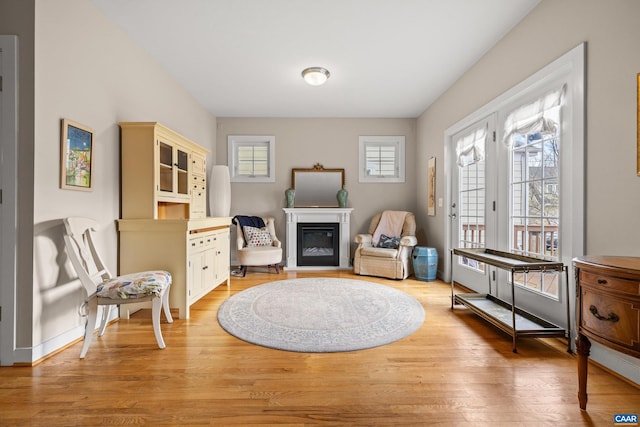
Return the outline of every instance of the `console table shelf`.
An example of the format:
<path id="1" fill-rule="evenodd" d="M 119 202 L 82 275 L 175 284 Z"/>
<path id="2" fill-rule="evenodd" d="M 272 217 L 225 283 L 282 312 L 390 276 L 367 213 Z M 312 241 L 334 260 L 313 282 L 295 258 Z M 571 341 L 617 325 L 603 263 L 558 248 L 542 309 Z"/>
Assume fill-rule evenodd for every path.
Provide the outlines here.
<path id="1" fill-rule="evenodd" d="M 567 296 L 568 299 L 568 275 L 567 268 L 560 262 L 554 262 L 488 249 L 453 249 L 451 266 L 453 266 L 453 255 L 462 256 L 494 266 L 498 268 L 510 271 L 511 293 L 513 304 L 502 300 L 491 294 L 491 288 L 488 294 L 472 293 L 455 294 L 454 287 L 453 270 L 451 280 L 451 309 L 456 304 L 462 304 L 480 317 L 512 336 L 513 340 L 513 352 L 517 353 L 517 337 L 568 337 L 567 330 L 517 307 L 515 303 L 515 297 L 514 272 L 551 271 L 564 272 Z M 569 312 L 567 308 L 567 325 L 570 324 Z M 571 347 L 568 339 L 568 352 L 571 352 Z"/>

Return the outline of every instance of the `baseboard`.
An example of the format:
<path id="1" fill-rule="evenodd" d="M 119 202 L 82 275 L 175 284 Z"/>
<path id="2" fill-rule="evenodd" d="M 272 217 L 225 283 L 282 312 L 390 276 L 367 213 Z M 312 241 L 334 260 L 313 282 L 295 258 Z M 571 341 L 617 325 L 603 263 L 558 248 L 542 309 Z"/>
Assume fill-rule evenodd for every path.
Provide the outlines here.
<path id="1" fill-rule="evenodd" d="M 84 326 L 80 325 L 61 334 L 33 347 L 21 347 L 14 350 L 13 366 L 33 366 L 75 344 L 79 341 L 83 339 L 85 330 Z M 108 322 L 109 324 L 118 319 L 117 310 L 112 310 Z M 99 309 L 96 321 L 96 330 L 99 325 L 102 312 Z"/>

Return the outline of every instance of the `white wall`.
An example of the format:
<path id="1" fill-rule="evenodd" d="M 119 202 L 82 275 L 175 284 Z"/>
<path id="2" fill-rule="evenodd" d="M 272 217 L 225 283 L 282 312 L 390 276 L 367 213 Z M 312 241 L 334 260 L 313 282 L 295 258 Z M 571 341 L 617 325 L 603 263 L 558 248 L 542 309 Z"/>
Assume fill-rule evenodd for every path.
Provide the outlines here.
<path id="1" fill-rule="evenodd" d="M 415 211 L 417 207 L 414 198 L 416 192 L 415 145 L 415 119 L 330 119 L 226 118 L 218 117 L 217 144 L 217 164 L 227 164 L 227 135 L 274 135 L 276 143 L 276 183 L 231 183 L 231 215 L 269 215 L 275 218 L 277 236 L 285 243 L 285 217 L 282 209 L 286 204 L 284 191 L 291 186 L 291 168 L 310 168 L 318 162 L 326 168 L 345 168 L 345 187 L 349 193 L 347 206 L 354 208 L 351 218 L 352 242 L 354 234 L 367 231 L 371 219 L 376 213 L 386 209 Z M 406 183 L 375 184 L 358 182 L 358 135 L 405 135 L 406 153 Z M 417 224 L 418 232 L 423 234 L 422 225 Z"/>
<path id="2" fill-rule="evenodd" d="M 77 314 L 82 298 L 78 283 L 71 280 L 71 269 L 58 267 L 66 260 L 61 234 L 61 218 L 73 215 L 94 217 L 103 227 L 98 237 L 110 271 L 117 272 L 117 237 L 115 221 L 119 216 L 119 121 L 158 121 L 210 150 L 209 165 L 214 158 L 216 118 L 207 111 L 122 32 L 112 24 L 90 2 L 83 0 L 36 0 L 35 53 L 34 225 L 34 244 L 32 336 L 27 343 L 21 336 L 21 347 L 33 347 L 32 359 L 36 359 L 74 338 L 83 321 Z M 64 117 L 93 128 L 95 132 L 93 176 L 94 187 L 91 193 L 59 189 L 60 159 L 60 121 Z"/>
<path id="3" fill-rule="evenodd" d="M 432 155 L 438 159 L 436 196 L 445 198 L 444 154 L 444 131 L 448 128 L 582 42 L 587 41 L 586 119 L 586 207 L 585 254 L 640 256 L 640 181 L 636 174 L 636 76 L 640 69 L 640 57 L 638 53 L 640 2 L 633 0 L 606 2 L 595 0 L 544 0 L 453 86 L 419 117 L 417 129 L 417 159 L 418 183 L 426 180 L 426 161 Z M 638 363 L 625 356 L 609 352 L 594 344 L 592 351 L 593 358 L 640 383 Z M 418 212 L 418 221 L 425 225 L 427 240 L 442 253 L 449 222 L 444 217 L 444 208 L 437 208 L 436 217 L 428 217 L 423 209 Z M 419 187 L 416 196 L 419 206 L 425 206 L 426 196 Z"/>

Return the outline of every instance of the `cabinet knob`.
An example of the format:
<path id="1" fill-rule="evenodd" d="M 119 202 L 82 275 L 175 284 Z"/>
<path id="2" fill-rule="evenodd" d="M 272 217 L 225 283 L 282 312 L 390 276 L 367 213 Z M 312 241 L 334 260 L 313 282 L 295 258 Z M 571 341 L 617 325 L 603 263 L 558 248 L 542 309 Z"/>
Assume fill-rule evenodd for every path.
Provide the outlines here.
<path id="1" fill-rule="evenodd" d="M 605 279 L 598 279 L 597 282 L 599 284 L 607 284 L 607 280 Z"/>

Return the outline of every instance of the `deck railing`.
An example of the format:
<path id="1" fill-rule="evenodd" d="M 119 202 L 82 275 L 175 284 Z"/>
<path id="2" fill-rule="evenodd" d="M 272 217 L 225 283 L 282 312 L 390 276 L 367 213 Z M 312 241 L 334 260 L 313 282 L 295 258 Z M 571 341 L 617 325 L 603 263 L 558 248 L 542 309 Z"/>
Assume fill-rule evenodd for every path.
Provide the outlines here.
<path id="1" fill-rule="evenodd" d="M 513 250 L 520 251 L 532 254 L 538 254 L 548 256 L 557 256 L 559 238 L 557 225 L 513 225 Z M 483 246 L 485 239 L 485 226 L 482 224 L 462 224 L 461 242 L 475 243 L 479 246 Z M 471 245 L 463 245 L 466 247 L 471 247 Z"/>

